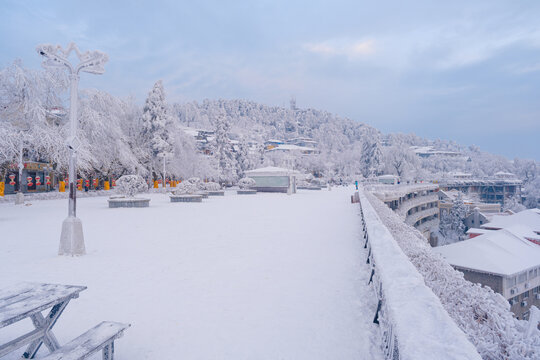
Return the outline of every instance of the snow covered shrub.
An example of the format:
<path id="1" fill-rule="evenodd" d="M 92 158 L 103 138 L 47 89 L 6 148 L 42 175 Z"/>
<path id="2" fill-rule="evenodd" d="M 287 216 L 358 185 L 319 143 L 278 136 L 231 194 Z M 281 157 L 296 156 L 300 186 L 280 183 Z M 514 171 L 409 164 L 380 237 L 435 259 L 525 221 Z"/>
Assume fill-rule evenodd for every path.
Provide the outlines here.
<path id="1" fill-rule="evenodd" d="M 148 191 L 148 186 L 145 180 L 141 176 L 137 175 L 125 175 L 121 177 L 116 181 L 116 190 L 127 197 L 133 198 L 136 194 Z"/>
<path id="2" fill-rule="evenodd" d="M 202 182 L 200 178 L 196 177 L 192 177 L 188 179 L 187 178 L 186 182 L 197 185 L 199 187 Z"/>
<path id="3" fill-rule="evenodd" d="M 254 179 L 250 178 L 242 178 L 238 183 L 239 187 L 242 189 L 248 189 L 252 188 L 256 186 L 256 183 Z"/>
<path id="4" fill-rule="evenodd" d="M 214 182 L 206 182 L 208 183 L 203 183 L 203 189 L 207 191 L 217 191 L 221 190 L 221 186 L 218 183 Z"/>
<path id="5" fill-rule="evenodd" d="M 318 178 L 314 178 L 311 182 L 312 185 L 320 186 L 324 184 L 324 181 L 323 180 Z"/>
<path id="6" fill-rule="evenodd" d="M 177 195 L 194 194 L 198 193 L 200 189 L 197 183 L 195 182 L 191 182 L 187 180 L 179 184 L 174 192 Z"/>

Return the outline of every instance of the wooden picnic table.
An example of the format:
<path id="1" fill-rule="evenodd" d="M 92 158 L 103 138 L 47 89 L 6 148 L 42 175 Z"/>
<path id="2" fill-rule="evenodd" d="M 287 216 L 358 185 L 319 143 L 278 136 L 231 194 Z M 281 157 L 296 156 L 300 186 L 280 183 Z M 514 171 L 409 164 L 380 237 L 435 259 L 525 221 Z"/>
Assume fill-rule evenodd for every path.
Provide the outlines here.
<path id="1" fill-rule="evenodd" d="M 35 329 L 7 343 L 0 346 L 0 357 L 12 352 L 24 346 L 28 345 L 22 356 L 23 359 L 33 359 L 43 342 L 51 352 L 60 348 L 59 344 L 51 330 L 71 299 L 77 298 L 80 292 L 87 288 L 83 286 L 48 284 L 24 283 L 5 289 L 0 289 L 0 329 L 14 323 L 27 318 L 31 319 Z M 51 309 L 45 318 L 41 312 L 49 308 Z"/>

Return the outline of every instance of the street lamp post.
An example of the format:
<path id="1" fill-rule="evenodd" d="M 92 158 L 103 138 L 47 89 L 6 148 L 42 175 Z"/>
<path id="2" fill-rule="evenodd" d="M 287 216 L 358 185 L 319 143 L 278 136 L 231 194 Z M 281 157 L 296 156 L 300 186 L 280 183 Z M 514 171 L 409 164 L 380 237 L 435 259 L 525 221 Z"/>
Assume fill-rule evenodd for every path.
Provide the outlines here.
<path id="1" fill-rule="evenodd" d="M 16 204 L 24 204 L 24 195 L 22 191 L 22 175 L 24 167 L 23 160 L 23 152 L 24 148 L 23 143 L 24 143 L 23 136 L 21 133 L 20 140 L 19 156 L 18 167 L 19 171 L 18 174 L 18 191 L 16 195 L 15 205 Z"/>
<path id="2" fill-rule="evenodd" d="M 162 176 L 163 186 L 161 187 L 166 188 L 166 158 L 167 158 L 166 154 L 161 154 L 161 156 L 163 160 L 163 178 Z"/>
<path id="3" fill-rule="evenodd" d="M 68 217 L 63 221 L 59 250 L 59 255 L 85 255 L 85 250 L 84 239 L 81 220 L 76 217 L 76 179 L 77 151 L 81 144 L 77 136 L 78 121 L 77 116 L 79 71 L 97 74 L 101 74 L 105 72 L 103 66 L 108 60 L 108 56 L 100 51 L 84 52 L 82 54 L 74 43 L 70 43 L 65 51 L 62 47 L 48 44 L 39 45 L 36 49 L 38 53 L 46 58 L 43 63 L 44 66 L 64 66 L 69 70 L 70 84 L 70 135 L 66 142 L 69 149 L 69 194 Z M 80 61 L 78 65 L 74 67 L 68 59 L 73 50 Z"/>

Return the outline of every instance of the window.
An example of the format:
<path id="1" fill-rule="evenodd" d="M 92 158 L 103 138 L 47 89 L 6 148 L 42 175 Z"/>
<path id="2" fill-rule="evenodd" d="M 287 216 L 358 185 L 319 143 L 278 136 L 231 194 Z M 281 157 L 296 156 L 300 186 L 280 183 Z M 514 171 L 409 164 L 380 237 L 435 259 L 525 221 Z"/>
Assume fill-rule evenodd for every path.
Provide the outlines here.
<path id="1" fill-rule="evenodd" d="M 529 320 L 530 312 L 531 311 L 527 311 L 522 314 L 522 319 L 525 320 Z"/>
<path id="2" fill-rule="evenodd" d="M 516 277 L 514 276 L 515 277 L 507 278 L 505 279 L 506 285 L 507 287 L 511 287 L 516 285 Z"/>
<path id="3" fill-rule="evenodd" d="M 527 279 L 527 273 L 525 272 L 518 275 L 518 282 L 521 283 L 526 281 Z"/>
<path id="4" fill-rule="evenodd" d="M 521 300 L 527 299 L 529 296 L 529 291 L 527 291 L 521 294 Z"/>
<path id="5" fill-rule="evenodd" d="M 538 286 L 532 289 L 533 293 L 533 294 L 537 294 L 540 293 L 540 286 Z"/>

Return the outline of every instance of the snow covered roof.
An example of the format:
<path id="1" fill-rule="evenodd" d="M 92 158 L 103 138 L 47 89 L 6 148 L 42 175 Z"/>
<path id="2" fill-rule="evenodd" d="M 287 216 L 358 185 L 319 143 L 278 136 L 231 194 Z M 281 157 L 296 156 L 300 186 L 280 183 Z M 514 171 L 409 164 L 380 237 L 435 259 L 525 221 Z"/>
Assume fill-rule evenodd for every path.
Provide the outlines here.
<path id="1" fill-rule="evenodd" d="M 458 172 L 450 172 L 449 175 L 455 178 L 472 178 L 472 174 L 470 173 L 465 173 L 457 171 Z"/>
<path id="2" fill-rule="evenodd" d="M 433 248 L 433 251 L 440 253 L 450 264 L 459 267 L 487 273 L 510 276 L 518 273 L 533 267 L 540 266 L 540 246 L 535 244 L 520 237 L 519 233 L 523 231 L 523 228 L 513 228 L 513 227 L 483 234 L 471 239 L 444 246 Z"/>
<path id="3" fill-rule="evenodd" d="M 479 186 L 500 185 L 502 184 L 507 185 L 521 185 L 522 181 L 518 179 L 501 178 L 493 179 L 475 179 L 454 178 L 450 179 L 444 179 L 440 180 L 441 186 L 450 185 L 475 185 Z"/>
<path id="4" fill-rule="evenodd" d="M 437 150 L 432 146 L 410 146 L 410 149 L 418 155 L 445 155 L 456 156 L 461 154 L 459 152 L 444 150 Z"/>
<path id="5" fill-rule="evenodd" d="M 506 228 L 517 225 L 521 225 L 526 226 L 530 228 L 534 231 L 540 233 L 540 209 L 529 209 L 517 213 L 512 215 L 494 215 L 492 219 L 489 223 L 484 224 L 480 227 L 488 229 L 501 229 Z"/>
<path id="6" fill-rule="evenodd" d="M 365 189 L 373 194 L 383 201 L 397 200 L 401 197 L 405 197 L 407 194 L 416 193 L 420 191 L 434 190 L 438 189 L 438 184 L 422 183 L 416 184 L 407 184 L 391 185 L 387 184 L 369 185 L 365 186 Z"/>
<path id="7" fill-rule="evenodd" d="M 185 126 L 180 126 L 180 127 L 185 133 L 194 137 L 197 136 L 200 130 L 198 129 Z"/>
<path id="8" fill-rule="evenodd" d="M 301 146 L 290 144 L 281 144 L 273 148 L 268 151 L 284 150 L 295 151 L 293 150 L 302 151 L 316 151 L 316 149 L 309 147 Z"/>
<path id="9" fill-rule="evenodd" d="M 494 174 L 494 176 L 498 178 L 517 178 L 515 174 L 507 172 L 500 171 Z"/>
<path id="10" fill-rule="evenodd" d="M 262 168 L 246 171 L 246 175 L 251 176 L 284 176 L 300 174 L 300 172 L 291 169 L 276 167 L 266 167 Z"/>
<path id="11" fill-rule="evenodd" d="M 493 230 L 478 228 L 471 228 L 465 232 L 467 233 L 465 234 L 484 234 L 492 232 L 497 230 Z"/>
<path id="12" fill-rule="evenodd" d="M 452 190 L 440 190 L 440 194 L 444 197 L 448 198 L 449 201 L 454 201 L 461 194 L 463 202 L 467 204 L 472 204 L 476 202 L 467 195 L 469 194 L 466 194 L 460 191 L 455 189 L 450 189 Z"/>

